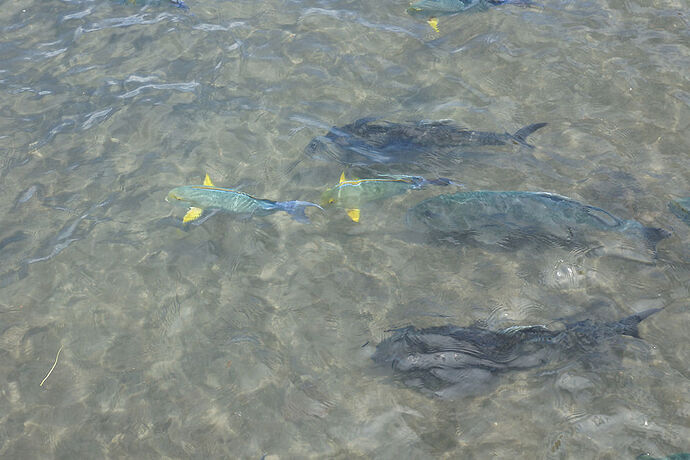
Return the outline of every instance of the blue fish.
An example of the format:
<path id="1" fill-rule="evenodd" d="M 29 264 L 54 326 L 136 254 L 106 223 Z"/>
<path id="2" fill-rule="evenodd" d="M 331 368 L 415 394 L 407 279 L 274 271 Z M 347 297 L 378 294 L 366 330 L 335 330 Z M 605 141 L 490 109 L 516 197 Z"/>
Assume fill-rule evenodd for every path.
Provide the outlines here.
<path id="1" fill-rule="evenodd" d="M 656 244 L 672 234 L 664 229 L 647 227 L 634 220 L 623 220 L 602 209 L 580 203 L 567 197 L 544 192 L 500 191 L 473 191 L 437 196 L 423 201 L 409 210 L 407 214 L 407 223 L 410 230 L 428 233 L 447 241 L 473 241 L 480 244 L 493 245 L 509 248 L 529 243 L 552 244 L 564 247 L 586 249 L 596 255 L 612 255 L 651 264 L 656 256 Z"/>

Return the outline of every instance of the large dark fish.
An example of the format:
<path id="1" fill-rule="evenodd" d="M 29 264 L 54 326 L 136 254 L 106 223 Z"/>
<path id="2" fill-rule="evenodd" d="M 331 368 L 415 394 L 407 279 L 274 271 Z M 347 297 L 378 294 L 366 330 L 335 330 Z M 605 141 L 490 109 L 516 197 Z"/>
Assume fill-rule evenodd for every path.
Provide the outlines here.
<path id="1" fill-rule="evenodd" d="M 690 197 L 682 198 L 670 201 L 668 204 L 668 206 L 672 213 L 682 220 L 687 224 L 690 225 Z"/>
<path id="2" fill-rule="evenodd" d="M 392 336 L 378 344 L 372 359 L 380 364 L 391 366 L 408 384 L 442 397 L 468 396 L 482 391 L 494 382 L 500 373 L 538 367 L 558 357 L 565 357 L 592 350 L 619 335 L 638 337 L 638 323 L 661 309 L 651 309 L 612 323 L 598 323 L 588 320 L 567 324 L 563 330 L 553 331 L 543 326 L 518 326 L 496 331 L 475 327 L 461 327 L 450 325 L 420 329 L 411 326 L 395 330 Z"/>
<path id="3" fill-rule="evenodd" d="M 570 248 L 582 249 L 597 255 L 612 255 L 652 264 L 656 255 L 656 243 L 671 235 L 668 231 L 658 228 L 646 227 L 634 220 L 623 220 L 599 208 L 583 204 L 562 196 L 544 192 L 500 191 L 474 191 L 437 196 L 423 201 L 409 210 L 407 214 L 407 225 L 412 231 L 428 232 L 443 239 L 458 242 L 467 241 L 510 248 L 528 243 L 547 244 Z"/>
<path id="4" fill-rule="evenodd" d="M 515 4 L 525 6 L 532 4 L 527 0 L 419 0 L 411 4 L 407 10 L 411 15 L 436 16 L 458 13 L 472 9 L 480 9 L 495 5 L 508 4 Z"/>
<path id="5" fill-rule="evenodd" d="M 537 123 L 524 127 L 513 134 L 476 131 L 462 128 L 447 120 L 437 121 L 424 121 L 405 123 L 397 123 L 369 118 L 364 118 L 345 126 L 332 128 L 328 134 L 314 138 L 305 149 L 305 153 L 313 158 L 337 161 L 344 164 L 365 166 L 380 163 L 413 163 L 424 153 L 444 154 L 464 148 L 513 144 L 531 147 L 526 140 L 529 135 L 547 124 Z"/>

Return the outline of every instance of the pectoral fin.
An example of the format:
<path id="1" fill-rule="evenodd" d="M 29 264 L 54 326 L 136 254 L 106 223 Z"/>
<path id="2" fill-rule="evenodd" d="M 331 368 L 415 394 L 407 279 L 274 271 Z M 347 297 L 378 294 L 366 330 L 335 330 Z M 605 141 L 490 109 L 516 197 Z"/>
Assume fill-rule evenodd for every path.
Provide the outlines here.
<path id="1" fill-rule="evenodd" d="M 346 180 L 344 170 L 341 175 L 339 180 L 339 184 L 341 184 L 345 182 Z"/>
<path id="2" fill-rule="evenodd" d="M 203 209 L 194 207 L 190 207 L 190 208 L 187 212 L 183 218 L 183 223 L 185 223 L 193 221 L 197 219 L 202 215 L 203 211 Z"/>
<path id="3" fill-rule="evenodd" d="M 429 25 L 435 32 L 440 33 L 440 31 L 438 27 L 438 19 L 436 18 L 432 18 L 427 21 Z"/>
<path id="4" fill-rule="evenodd" d="M 355 222 L 359 222 L 360 216 L 360 210 L 358 209 L 347 209 L 346 211 L 347 215 L 351 218 L 351 220 Z"/>
<path id="5" fill-rule="evenodd" d="M 207 174 L 206 173 L 205 178 L 203 184 L 205 186 L 214 186 L 214 185 L 211 180 L 209 175 Z"/>

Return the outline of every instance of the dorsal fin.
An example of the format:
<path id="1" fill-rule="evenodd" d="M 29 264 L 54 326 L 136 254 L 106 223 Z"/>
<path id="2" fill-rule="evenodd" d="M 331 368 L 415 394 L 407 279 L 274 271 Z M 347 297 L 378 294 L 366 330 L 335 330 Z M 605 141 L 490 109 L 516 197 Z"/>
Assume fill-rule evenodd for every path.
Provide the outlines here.
<path id="1" fill-rule="evenodd" d="M 339 184 L 341 184 L 345 182 L 346 180 L 344 170 L 341 175 L 339 180 Z"/>
<path id="2" fill-rule="evenodd" d="M 214 186 L 214 185 L 211 180 L 209 175 L 206 172 L 205 178 L 203 184 L 205 186 Z"/>

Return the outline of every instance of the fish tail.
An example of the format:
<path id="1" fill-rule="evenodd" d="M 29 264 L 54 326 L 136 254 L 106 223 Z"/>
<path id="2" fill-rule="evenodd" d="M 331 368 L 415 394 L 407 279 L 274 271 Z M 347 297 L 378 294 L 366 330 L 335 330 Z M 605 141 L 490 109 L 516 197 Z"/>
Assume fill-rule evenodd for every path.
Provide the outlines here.
<path id="1" fill-rule="evenodd" d="M 456 183 L 450 179 L 446 178 L 438 178 L 436 179 L 426 180 L 426 182 L 430 185 L 444 186 L 455 185 L 463 185 L 461 184 Z"/>
<path id="2" fill-rule="evenodd" d="M 639 333 L 638 326 L 640 322 L 652 315 L 662 310 L 661 308 L 656 308 L 654 309 L 650 309 L 630 316 L 621 320 L 616 323 L 616 329 L 620 334 L 634 337 L 639 338 Z"/>
<path id="3" fill-rule="evenodd" d="M 189 8 L 187 4 L 182 0 L 170 0 L 171 3 L 179 8 L 183 9 L 184 10 L 189 10 Z"/>
<path id="4" fill-rule="evenodd" d="M 647 244 L 651 250 L 656 251 L 656 244 L 662 240 L 671 236 L 673 234 L 666 230 L 661 228 L 647 227 L 642 227 L 642 233 L 646 240 Z"/>
<path id="5" fill-rule="evenodd" d="M 317 204 L 305 201 L 298 201 L 294 200 L 290 201 L 276 202 L 275 205 L 276 209 L 282 210 L 286 212 L 292 216 L 296 221 L 303 223 L 310 223 L 309 219 L 304 212 L 307 207 L 316 207 L 322 210 L 324 209 Z"/>
<path id="6" fill-rule="evenodd" d="M 519 143 L 525 146 L 534 148 L 534 146 L 527 142 L 527 137 L 531 135 L 531 134 L 547 125 L 549 123 L 536 123 L 524 127 L 515 132 L 512 137 Z"/>

